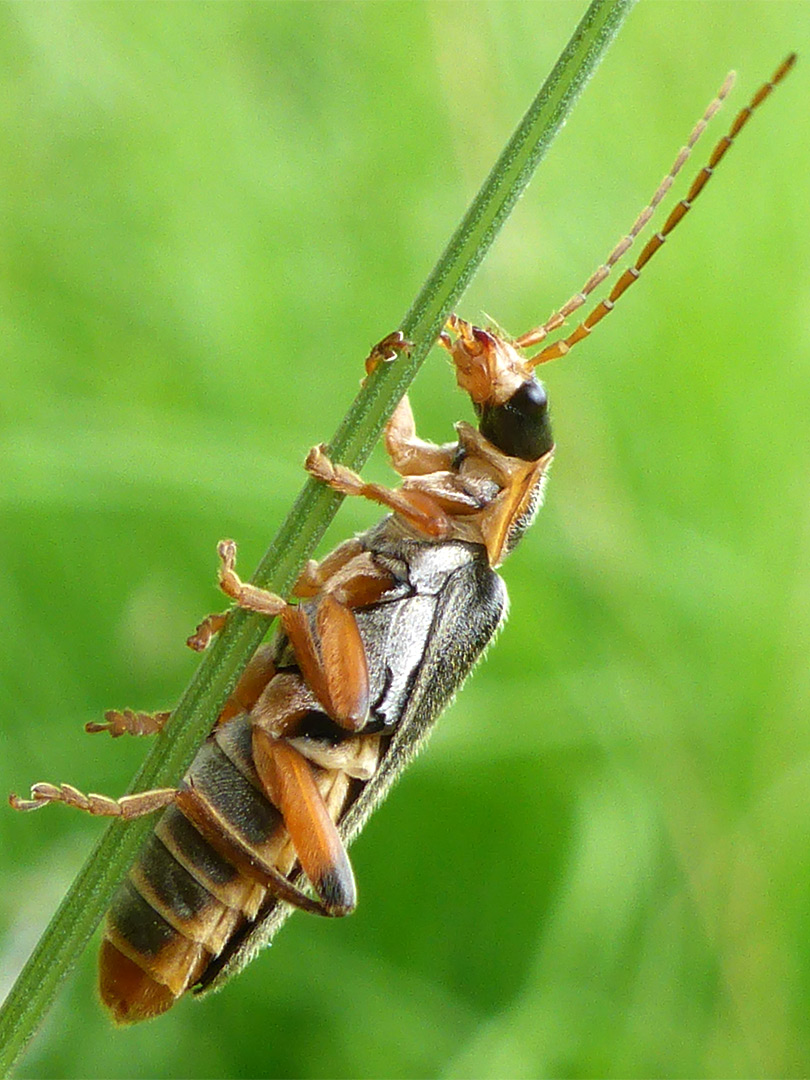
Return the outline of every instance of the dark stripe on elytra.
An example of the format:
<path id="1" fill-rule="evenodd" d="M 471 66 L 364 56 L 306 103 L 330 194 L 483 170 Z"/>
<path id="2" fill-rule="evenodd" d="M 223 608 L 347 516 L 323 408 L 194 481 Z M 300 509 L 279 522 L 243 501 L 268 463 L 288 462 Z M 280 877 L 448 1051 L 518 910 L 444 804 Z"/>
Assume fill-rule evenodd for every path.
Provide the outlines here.
<path id="1" fill-rule="evenodd" d="M 271 803 L 244 778 L 214 742 L 207 742 L 200 749 L 191 766 L 184 782 L 201 794 L 217 811 L 219 815 L 242 840 L 252 847 L 259 847 L 265 843 L 281 822 L 281 815 Z"/>
<path id="2" fill-rule="evenodd" d="M 153 957 L 180 935 L 135 889 L 127 878 L 116 893 L 108 914 L 109 921 L 118 933 L 131 947 L 137 953 Z"/>

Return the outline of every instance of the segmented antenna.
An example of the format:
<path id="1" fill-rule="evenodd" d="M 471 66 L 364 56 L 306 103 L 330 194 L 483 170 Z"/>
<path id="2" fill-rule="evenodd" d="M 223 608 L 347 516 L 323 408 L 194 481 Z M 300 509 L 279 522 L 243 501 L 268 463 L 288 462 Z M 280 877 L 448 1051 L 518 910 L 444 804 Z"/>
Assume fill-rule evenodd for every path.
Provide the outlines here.
<path id="1" fill-rule="evenodd" d="M 753 113 L 790 71 L 798 57 L 792 52 L 779 66 L 770 80 L 762 85 L 749 102 L 737 115 L 728 132 L 716 144 L 707 164 L 698 173 L 685 198 L 676 204 L 660 231 L 649 239 L 633 266 L 625 270 L 610 292 L 567 337 L 547 346 L 526 362 L 532 367 L 559 358 L 590 334 L 594 326 L 608 314 L 622 295 L 638 278 L 642 269 L 662 246 L 667 237 L 686 215 L 712 175 L 717 166 Z M 581 293 L 577 294 L 544 324 L 516 339 L 514 343 L 518 348 L 528 348 L 540 342 L 547 334 L 561 325 L 566 315 L 580 306 L 586 297 L 607 275 L 614 264 L 627 249 L 669 187 L 710 117 L 717 109 L 730 88 L 733 77 L 729 75 L 717 96 L 693 131 L 690 141 L 678 157 L 672 170 L 661 184 L 649 206 L 640 215 L 629 234 L 619 243 L 603 266 L 588 280 Z"/>
<path id="2" fill-rule="evenodd" d="M 523 334 L 514 344 L 520 348 L 530 348 L 544 340 L 547 335 L 562 326 L 569 316 L 584 304 L 589 294 L 605 280 L 614 266 L 623 256 L 646 225 L 689 157 L 694 146 L 734 85 L 735 73 L 730 71 L 717 94 L 693 129 L 685 146 L 681 149 L 668 173 L 659 185 L 649 203 L 641 212 L 630 230 L 615 246 L 604 263 L 591 276 L 579 292 L 574 294 L 560 309 L 556 311 L 541 325 Z"/>

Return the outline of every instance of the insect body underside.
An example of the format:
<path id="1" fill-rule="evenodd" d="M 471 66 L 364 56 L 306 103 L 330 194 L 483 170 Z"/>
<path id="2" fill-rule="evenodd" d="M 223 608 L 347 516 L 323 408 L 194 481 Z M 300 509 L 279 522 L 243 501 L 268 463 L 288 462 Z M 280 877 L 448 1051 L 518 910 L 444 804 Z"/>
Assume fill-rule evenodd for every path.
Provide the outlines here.
<path id="1" fill-rule="evenodd" d="M 339 492 L 370 498 L 393 511 L 374 528 L 340 546 L 319 565 L 309 563 L 295 587 L 296 605 L 238 578 L 233 541 L 220 543 L 220 587 L 241 607 L 282 620 L 275 641 L 258 649 L 179 787 L 114 799 L 81 793 L 68 785 L 37 784 L 29 801 L 11 799 L 23 811 L 60 801 L 97 814 L 130 818 L 162 808 L 162 816 L 116 896 L 107 918 L 99 968 L 102 999 L 118 1022 L 133 1022 L 163 1013 L 186 989 L 213 987 L 246 963 L 295 907 L 330 917 L 348 914 L 356 904 L 354 877 L 345 849 L 414 753 L 497 629 L 508 607 L 505 586 L 494 569 L 522 536 L 540 506 L 546 473 L 553 451 L 544 393 L 529 373 L 534 388 L 502 424 L 494 400 L 487 415 L 494 432 L 491 439 L 464 422 L 456 424 L 458 440 L 440 446 L 418 439 L 407 397 L 400 402 L 385 430 L 386 449 L 403 482 L 396 490 L 368 483 L 314 447 L 307 460 L 307 471 Z M 493 367 L 516 352 L 487 333 L 455 319 L 454 360 Z M 156 731 L 169 714 L 150 716 L 125 710 L 87 727 L 116 734 Z M 367 372 L 409 346 L 397 332 L 378 345 L 367 360 Z M 203 649 L 226 617 L 208 616 L 188 643 Z M 521 435 L 515 448 L 515 415 Z"/>
<path id="2" fill-rule="evenodd" d="M 120 1021 L 128 1020 L 134 1007 L 149 1015 L 162 1011 L 190 986 L 208 987 L 230 965 L 240 966 L 290 909 L 280 904 L 277 884 L 261 869 L 269 865 L 295 885 L 305 879 L 285 820 L 262 783 L 255 764 L 255 732 L 264 730 L 265 713 L 282 684 L 298 677 L 295 657 L 285 633 L 258 655 L 253 667 L 275 672 L 252 708 L 220 723 L 195 758 L 172 805 L 164 813 L 114 901 L 107 920 L 102 956 L 101 995 Z M 305 762 L 332 819 L 339 822 L 341 839 L 347 844 L 415 751 L 432 722 L 459 685 L 494 632 L 505 610 L 505 589 L 479 546 L 457 541 L 436 545 L 405 536 L 391 517 L 360 539 L 363 549 L 394 578 L 393 586 L 380 601 L 354 612 L 366 653 L 371 701 L 367 723 L 359 734 L 346 734 L 315 702 L 284 739 Z"/>
<path id="3" fill-rule="evenodd" d="M 629 233 L 579 291 L 544 323 L 511 342 L 451 315 L 439 342 L 450 352 L 459 386 L 471 397 L 480 427 L 458 422 L 455 441 L 439 446 L 418 439 L 407 398 L 403 398 L 385 428 L 385 446 L 402 483 L 396 490 L 368 483 L 315 447 L 307 459 L 308 472 L 340 493 L 365 497 L 385 506 L 391 514 L 366 533 L 341 545 L 319 565 L 309 564 L 295 587 L 296 605 L 238 578 L 232 541 L 220 543 L 220 586 L 239 606 L 282 620 L 276 638 L 256 652 L 179 787 L 114 799 L 81 793 L 69 785 L 36 784 L 30 800 L 10 799 L 17 809 L 29 810 L 58 801 L 98 814 L 131 818 L 160 809 L 164 812 L 115 898 L 106 923 L 100 966 L 101 997 L 119 1023 L 157 1016 L 187 990 L 214 988 L 249 961 L 295 907 L 330 917 L 350 913 L 357 899 L 346 848 L 423 741 L 430 727 L 492 638 L 507 611 L 506 589 L 495 570 L 518 542 L 538 511 L 554 449 L 544 388 L 533 375 L 537 365 L 567 353 L 604 318 L 689 210 L 740 130 L 795 62 L 791 55 L 740 112 L 689 190 L 612 290 L 572 332 L 528 358 L 523 354 L 558 329 L 608 274 L 645 225 L 730 88 L 728 78 Z M 158 730 L 169 714 L 148 715 L 127 710 L 87 729 L 140 734 Z M 365 363 L 368 375 L 409 346 L 399 331 L 377 345 Z M 218 614 L 205 619 L 188 643 L 201 650 L 227 619 Z"/>

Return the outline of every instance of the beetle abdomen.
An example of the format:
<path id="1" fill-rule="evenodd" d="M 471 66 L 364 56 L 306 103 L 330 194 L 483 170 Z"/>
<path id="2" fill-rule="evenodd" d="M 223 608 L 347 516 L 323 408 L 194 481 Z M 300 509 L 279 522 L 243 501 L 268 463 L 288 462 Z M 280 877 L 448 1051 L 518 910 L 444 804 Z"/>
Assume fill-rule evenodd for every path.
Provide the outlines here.
<path id="1" fill-rule="evenodd" d="M 222 725 L 198 753 L 184 779 L 178 798 L 164 813 L 116 895 L 107 918 L 100 962 L 100 988 L 102 999 L 119 1023 L 136 1022 L 162 1013 L 197 980 L 243 924 L 254 919 L 267 893 L 258 867 L 268 862 L 287 874 L 294 860 L 280 814 L 253 782 L 249 751 L 251 727 L 249 716 L 243 714 Z"/>

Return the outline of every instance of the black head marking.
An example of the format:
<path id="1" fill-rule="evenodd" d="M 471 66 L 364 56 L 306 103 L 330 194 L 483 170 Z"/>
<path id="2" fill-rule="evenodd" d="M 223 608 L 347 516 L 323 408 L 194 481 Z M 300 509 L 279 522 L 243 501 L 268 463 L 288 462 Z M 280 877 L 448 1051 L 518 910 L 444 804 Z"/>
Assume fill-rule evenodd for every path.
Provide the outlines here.
<path id="1" fill-rule="evenodd" d="M 506 455 L 528 461 L 536 461 L 553 448 L 553 440 L 548 411 L 548 400 L 542 384 L 532 377 L 521 384 L 509 400 L 501 405 L 484 405 L 481 410 L 479 430 L 489 441 Z"/>

